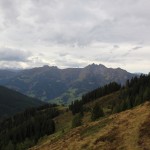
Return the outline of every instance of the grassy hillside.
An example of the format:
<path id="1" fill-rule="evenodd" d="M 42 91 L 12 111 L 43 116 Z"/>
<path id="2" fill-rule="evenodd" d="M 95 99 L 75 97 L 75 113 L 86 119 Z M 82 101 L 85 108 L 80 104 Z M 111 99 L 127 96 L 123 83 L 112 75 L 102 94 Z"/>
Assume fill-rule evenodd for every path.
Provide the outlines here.
<path id="1" fill-rule="evenodd" d="M 60 133 L 56 132 L 56 134 L 46 137 L 37 146 L 31 149 L 32 150 L 86 150 L 121 150 L 119 149 L 126 150 L 149 150 L 150 144 L 150 132 L 149 128 L 150 122 L 150 102 L 147 102 L 143 104 L 134 108 L 134 109 L 129 110 L 116 114 L 111 115 L 107 117 L 102 118 L 99 120 L 94 122 L 90 122 L 88 119 L 88 114 L 85 115 L 84 120 L 84 125 L 83 125 L 79 127 L 66 132 L 62 136 Z M 63 117 L 66 116 L 65 120 L 65 124 L 69 123 L 70 118 L 68 117 L 69 113 L 68 111 L 67 116 L 64 112 L 64 116 L 61 117 L 61 120 L 59 117 L 60 123 L 63 123 Z"/>
<path id="2" fill-rule="evenodd" d="M 82 95 L 82 93 L 78 94 L 77 93 L 77 89 L 73 89 L 71 88 L 69 89 L 64 93 L 60 96 L 52 100 L 49 100 L 50 103 L 56 103 L 60 105 L 63 104 L 72 104 L 70 103 L 76 99 L 81 99 Z"/>
<path id="3" fill-rule="evenodd" d="M 59 116 L 55 118 L 56 130 L 55 134 L 41 138 L 36 146 L 30 150 L 57 150 L 61 149 L 66 150 L 126 150 L 149 150 L 150 144 L 150 132 L 149 128 L 150 122 L 150 88 L 150 75 L 141 75 L 139 78 L 135 77 L 131 81 L 127 81 L 126 86 L 120 88 L 120 86 L 115 83 L 111 83 L 109 84 L 94 90 L 84 95 L 83 96 L 81 101 L 75 101 L 70 105 L 69 109 L 61 107 L 62 112 Z M 71 109 L 72 113 L 69 111 Z"/>
<path id="4" fill-rule="evenodd" d="M 7 88 L 0 86 L 0 117 L 4 117 L 4 116 L 6 117 L 14 114 L 18 112 L 20 112 L 26 109 L 27 108 L 31 107 L 35 107 L 39 106 L 43 104 L 45 104 L 45 103 L 38 100 L 37 99 L 28 97 L 20 93 L 13 90 L 11 90 Z"/>

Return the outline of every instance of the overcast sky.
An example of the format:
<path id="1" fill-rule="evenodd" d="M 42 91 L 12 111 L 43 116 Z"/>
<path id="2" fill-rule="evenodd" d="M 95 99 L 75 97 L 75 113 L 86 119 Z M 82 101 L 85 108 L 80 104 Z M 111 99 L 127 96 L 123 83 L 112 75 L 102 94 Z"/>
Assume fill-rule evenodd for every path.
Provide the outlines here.
<path id="1" fill-rule="evenodd" d="M 106 65 L 108 67 L 113 67 L 115 68 L 120 67 L 131 72 L 141 72 L 146 73 L 150 72 L 150 0 L 0 0 L 0 68 L 26 68 L 40 66 L 47 64 L 51 66 L 56 65 L 61 68 L 72 67 L 83 67 L 91 63 L 102 64 Z"/>

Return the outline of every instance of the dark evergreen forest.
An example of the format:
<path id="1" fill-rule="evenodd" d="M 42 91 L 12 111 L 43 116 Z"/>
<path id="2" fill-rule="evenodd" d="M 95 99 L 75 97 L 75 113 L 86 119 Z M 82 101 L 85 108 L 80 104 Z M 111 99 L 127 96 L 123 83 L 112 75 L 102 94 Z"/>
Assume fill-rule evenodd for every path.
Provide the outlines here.
<path id="1" fill-rule="evenodd" d="M 125 110 L 130 109 L 145 102 L 146 101 L 150 101 L 150 74 L 148 75 L 142 75 L 138 78 L 139 77 L 135 77 L 130 80 L 127 80 L 126 85 L 126 86 L 121 89 L 120 92 L 119 98 L 121 99 L 120 101 L 115 104 L 114 104 L 113 108 L 113 112 L 120 112 Z"/>
<path id="2" fill-rule="evenodd" d="M 121 87 L 122 86 L 114 82 L 106 85 L 102 87 L 96 89 L 83 95 L 81 100 L 77 100 L 71 103 L 71 104 L 69 107 L 69 108 L 72 112 L 73 116 L 74 115 L 77 113 L 83 113 L 84 109 L 83 105 L 96 100 L 98 100 L 97 99 L 109 94 L 119 91 L 119 98 L 118 96 L 119 101 L 112 101 L 111 104 L 112 113 L 116 113 L 132 108 L 145 102 L 150 100 L 150 74 L 146 75 L 143 75 L 143 74 L 138 77 L 135 77 L 130 80 L 127 80 L 126 85 Z"/>
<path id="3" fill-rule="evenodd" d="M 71 103 L 71 106 L 70 104 L 69 108 L 72 112 L 73 116 L 75 114 L 83 111 L 83 105 L 95 100 L 99 98 L 109 94 L 117 91 L 121 89 L 121 85 L 116 83 L 117 82 L 113 82 L 111 83 L 110 83 L 102 87 L 100 87 L 94 90 L 83 95 L 81 100 L 77 100 Z"/>
<path id="4" fill-rule="evenodd" d="M 59 115 L 59 113 L 57 109 L 55 107 L 56 105 L 51 104 L 47 104 L 36 108 L 32 108 L 28 109 L 21 113 L 17 114 L 14 116 L 0 121 L 0 149 L 3 150 L 24 150 L 36 144 L 39 139 L 40 138 L 45 135 L 49 135 L 55 132 L 55 124 L 53 120 L 52 119 L 57 116 Z"/>

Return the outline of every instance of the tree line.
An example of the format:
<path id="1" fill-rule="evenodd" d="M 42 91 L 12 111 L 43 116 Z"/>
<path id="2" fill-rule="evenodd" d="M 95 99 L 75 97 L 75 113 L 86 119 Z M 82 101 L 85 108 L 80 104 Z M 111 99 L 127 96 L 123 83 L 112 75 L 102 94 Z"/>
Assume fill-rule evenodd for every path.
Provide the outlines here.
<path id="1" fill-rule="evenodd" d="M 112 93 L 121 89 L 121 85 L 116 83 L 117 82 L 114 82 L 110 83 L 102 87 L 100 87 L 94 90 L 83 95 L 81 100 L 77 100 L 72 102 L 70 106 L 69 104 L 69 109 L 71 110 L 73 115 L 75 115 L 75 114 L 83 111 L 83 105 L 90 102 L 95 100 L 96 99 L 100 98 L 111 93 Z"/>
<path id="2" fill-rule="evenodd" d="M 125 87 L 124 87 L 120 90 L 120 94 L 119 96 L 121 100 L 122 101 L 116 102 L 118 103 L 114 105 L 113 112 L 120 112 L 125 110 L 128 109 L 132 108 L 145 102 L 146 101 L 150 101 L 150 74 L 146 75 L 142 74 L 139 78 L 137 77 L 132 78 L 131 80 L 127 80 Z"/>
<path id="3" fill-rule="evenodd" d="M 91 110 L 91 121 L 95 121 L 102 117 L 104 117 L 105 113 L 104 115 L 103 109 L 98 105 L 100 104 L 95 103 L 95 104 Z M 72 123 L 72 128 L 74 128 L 82 125 L 83 123 L 82 124 L 83 113 L 79 112 L 81 113 L 78 113 L 73 116 Z"/>

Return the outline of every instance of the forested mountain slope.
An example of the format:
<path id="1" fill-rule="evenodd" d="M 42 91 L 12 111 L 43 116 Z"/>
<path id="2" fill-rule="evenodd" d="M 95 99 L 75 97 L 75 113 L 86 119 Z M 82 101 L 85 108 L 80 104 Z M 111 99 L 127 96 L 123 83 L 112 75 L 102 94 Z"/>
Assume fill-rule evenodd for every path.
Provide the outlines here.
<path id="1" fill-rule="evenodd" d="M 34 108 L 29 108 L 24 111 L 25 112 L 18 113 L 11 117 L 1 120 L 0 121 L 0 149 L 3 150 L 26 150 L 30 147 L 36 144 L 38 140 L 42 137 L 46 135 L 49 135 L 55 132 L 55 123 L 52 119 L 59 115 L 59 113 L 57 109 L 55 104 L 47 104 Z"/>
<path id="2" fill-rule="evenodd" d="M 81 97 L 83 93 L 85 93 L 99 87 L 114 81 L 118 83 L 123 84 L 125 83 L 127 79 L 131 79 L 136 74 L 132 74 L 124 70 L 119 68 L 115 69 L 111 68 L 108 68 L 103 65 L 97 65 L 94 64 L 87 66 L 84 68 L 74 68 L 60 69 L 56 67 L 43 66 L 43 67 L 36 68 L 19 71 L 14 73 L 10 72 L 12 74 L 8 76 L 0 76 L 0 84 L 16 90 L 22 93 L 30 96 L 39 98 L 45 101 L 48 101 L 60 103 L 69 103 L 73 100 Z"/>
<path id="3" fill-rule="evenodd" d="M 20 112 L 26 109 L 27 108 L 31 107 L 35 107 L 45 104 L 45 103 L 37 99 L 33 98 L 31 98 L 20 93 L 15 91 L 2 86 L 0 86 L 0 117 L 5 117 L 15 114 L 15 113 Z"/>

